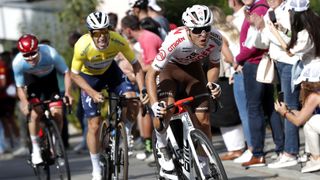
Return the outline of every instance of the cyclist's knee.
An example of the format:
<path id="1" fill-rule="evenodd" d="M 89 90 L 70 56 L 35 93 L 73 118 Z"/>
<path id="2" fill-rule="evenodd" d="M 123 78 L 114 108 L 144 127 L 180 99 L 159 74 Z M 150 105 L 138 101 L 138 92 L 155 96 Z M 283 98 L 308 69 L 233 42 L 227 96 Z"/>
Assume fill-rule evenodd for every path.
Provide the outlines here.
<path id="1" fill-rule="evenodd" d="M 88 132 L 96 134 L 97 133 L 98 133 L 100 125 L 100 117 L 93 117 L 89 119 L 88 122 Z"/>

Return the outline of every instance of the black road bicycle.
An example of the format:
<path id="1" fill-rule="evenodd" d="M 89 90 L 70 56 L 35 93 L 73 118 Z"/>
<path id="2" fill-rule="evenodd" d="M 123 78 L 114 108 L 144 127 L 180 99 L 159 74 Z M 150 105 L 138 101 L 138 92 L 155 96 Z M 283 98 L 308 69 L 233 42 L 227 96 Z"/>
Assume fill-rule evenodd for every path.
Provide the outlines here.
<path id="1" fill-rule="evenodd" d="M 40 138 L 39 144 L 41 151 L 41 155 L 44 163 L 38 164 L 33 164 L 31 160 L 32 147 L 29 130 L 28 126 L 27 129 L 28 136 L 27 141 L 28 147 L 30 154 L 27 161 L 29 165 L 33 168 L 35 174 L 39 180 L 48 180 L 52 179 L 71 180 L 69 164 L 67 156 L 61 136 L 61 134 L 57 125 L 50 112 L 49 107 L 49 103 L 62 99 L 59 97 L 55 97 L 55 100 L 51 100 L 41 101 L 35 104 L 31 104 L 29 108 L 30 110 L 36 106 L 41 106 L 44 112 L 44 114 L 40 122 L 40 130 L 38 131 L 38 135 Z M 27 122 L 29 122 L 30 117 L 27 117 Z M 65 104 L 69 104 L 67 99 Z"/>
<path id="2" fill-rule="evenodd" d="M 187 104 L 191 102 L 195 99 L 211 95 L 206 93 L 191 97 L 179 100 L 174 103 L 167 106 L 166 110 L 176 107 L 178 111 L 171 117 L 169 125 L 167 129 L 167 140 L 168 142 L 167 147 L 172 155 L 175 168 L 174 172 L 167 172 L 161 168 L 158 162 L 156 143 L 157 139 L 156 138 L 155 132 L 153 132 L 153 152 L 156 160 L 158 179 L 162 180 L 166 179 L 177 180 L 227 180 L 227 175 L 218 154 L 212 144 L 212 141 L 201 131 L 194 127 L 190 109 Z M 208 161 L 203 164 L 205 162 L 200 162 L 199 157 L 200 156 L 206 157 Z M 206 164 L 208 172 L 204 172 L 202 167 Z"/>
<path id="3" fill-rule="evenodd" d="M 126 98 L 125 96 L 118 96 L 109 94 L 109 97 L 105 97 L 108 101 L 109 113 L 106 119 L 103 120 L 100 131 L 99 136 L 101 147 L 101 152 L 100 163 L 102 167 L 102 180 L 128 180 L 128 150 L 127 135 L 124 122 L 123 123 L 122 118 L 123 114 L 122 109 L 129 101 L 136 101 L 138 104 L 139 97 Z"/>

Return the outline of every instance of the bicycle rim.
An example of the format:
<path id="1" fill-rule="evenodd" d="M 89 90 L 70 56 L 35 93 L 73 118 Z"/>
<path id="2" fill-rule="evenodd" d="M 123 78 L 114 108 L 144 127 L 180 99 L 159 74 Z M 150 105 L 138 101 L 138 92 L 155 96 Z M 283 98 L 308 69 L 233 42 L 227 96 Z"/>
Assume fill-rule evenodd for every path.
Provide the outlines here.
<path id="1" fill-rule="evenodd" d="M 51 147 L 50 151 L 52 154 L 53 159 L 55 159 L 54 168 L 52 168 L 53 172 L 51 173 L 54 178 L 52 179 L 69 180 L 70 180 L 70 171 L 69 164 L 66 152 L 64 146 L 59 129 L 54 121 L 51 121 L 51 125 L 52 125 L 50 129 L 52 134 L 52 139 L 51 144 L 50 142 Z"/>
<path id="2" fill-rule="evenodd" d="M 206 171 L 208 171 L 207 175 L 205 179 L 226 180 L 227 180 L 227 176 L 223 166 L 219 157 L 212 144 L 212 143 L 203 132 L 197 129 L 194 130 L 190 132 L 190 134 L 191 139 L 194 147 L 195 147 L 197 155 L 198 158 L 199 156 L 198 151 L 203 153 L 200 155 L 208 158 L 209 165 L 206 167 L 208 167 Z M 193 171 L 197 176 L 196 180 L 197 179 L 201 179 L 200 171 L 202 171 L 201 167 L 198 167 L 198 165 L 196 162 L 195 157 L 193 157 L 192 163 L 191 167 Z"/>
<path id="3" fill-rule="evenodd" d="M 127 134 L 125 128 L 125 126 L 123 122 L 119 122 L 117 126 L 117 131 L 115 139 L 116 142 L 115 143 L 116 146 L 114 148 L 114 172 L 113 176 L 117 178 L 115 179 L 122 180 L 128 180 L 128 151 Z"/>
<path id="4" fill-rule="evenodd" d="M 112 162 L 110 158 L 110 142 L 109 137 L 110 139 L 108 125 L 107 121 L 103 121 L 100 130 L 99 135 L 99 139 L 101 147 L 101 154 L 100 159 L 102 170 L 102 180 L 111 180 L 112 170 Z"/>

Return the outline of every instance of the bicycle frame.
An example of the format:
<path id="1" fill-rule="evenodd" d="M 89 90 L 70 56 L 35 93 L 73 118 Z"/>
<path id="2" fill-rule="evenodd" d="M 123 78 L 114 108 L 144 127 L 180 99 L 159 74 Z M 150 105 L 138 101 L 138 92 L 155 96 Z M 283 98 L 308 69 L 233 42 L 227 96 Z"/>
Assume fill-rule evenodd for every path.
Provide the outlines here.
<path id="1" fill-rule="evenodd" d="M 60 131 L 55 121 L 52 116 L 48 106 L 49 103 L 54 102 L 51 100 L 45 100 L 34 104 L 30 104 L 29 109 L 31 110 L 33 107 L 40 106 L 44 111 L 43 115 L 40 121 L 45 126 L 40 128 L 38 134 L 41 134 L 41 139 L 45 141 L 39 142 L 44 163 L 42 164 L 36 165 L 31 162 L 31 160 L 28 160 L 28 164 L 32 166 L 37 176 L 41 179 L 39 176 L 44 173 L 39 172 L 42 167 L 43 167 L 45 175 L 45 179 L 50 178 L 51 175 L 49 166 L 55 163 L 61 163 L 57 161 L 58 155 L 57 150 L 52 150 L 56 148 L 55 145 L 59 146 L 60 150 L 59 152 L 63 160 L 63 164 L 59 164 L 58 166 L 65 166 L 65 178 L 70 180 L 70 172 L 68 159 L 64 147 L 62 140 Z M 30 154 L 32 151 L 31 142 L 30 138 L 29 141 L 29 148 Z M 66 104 L 68 108 L 69 102 L 67 96 L 65 104 Z M 27 126 L 27 130 L 28 138 L 30 135 L 29 128 Z M 55 101 L 62 100 L 60 97 L 55 99 Z M 28 114 L 27 123 L 29 123 L 30 118 Z M 48 142 L 44 147 L 42 142 Z M 60 172 L 59 175 L 63 175 Z"/>
<path id="2" fill-rule="evenodd" d="M 102 157 L 103 175 L 102 179 L 119 179 L 120 174 L 122 174 L 124 180 L 128 179 L 128 155 L 127 138 L 126 131 L 124 126 L 124 122 L 122 120 L 123 113 L 122 109 L 124 104 L 127 100 L 139 100 L 139 98 L 137 97 L 126 98 L 125 96 L 114 96 L 109 93 L 109 97 L 105 97 L 109 103 L 109 113 L 106 119 L 101 123 L 103 123 L 100 130 L 100 142 L 102 146 Z M 120 148 L 122 142 L 124 146 Z M 115 120 L 112 123 L 111 120 Z"/>
<path id="3" fill-rule="evenodd" d="M 173 152 L 178 160 L 180 165 L 183 165 L 183 175 L 188 179 L 195 179 L 195 174 L 191 171 L 192 161 L 194 159 L 196 163 L 199 168 L 199 161 L 198 157 L 196 153 L 196 149 L 193 144 L 191 139 L 190 132 L 194 130 L 195 128 L 193 124 L 192 120 L 189 114 L 186 104 L 197 98 L 209 95 L 207 94 L 202 94 L 195 97 L 191 97 L 187 98 L 177 101 L 173 104 L 168 106 L 167 109 L 169 109 L 175 106 L 178 108 L 178 113 L 174 114 L 171 118 L 170 121 L 178 120 L 182 120 L 181 121 L 183 125 L 183 151 L 182 153 L 179 145 L 170 125 L 167 129 L 167 138 L 170 142 L 172 146 Z M 163 173 L 165 172 L 160 171 L 160 175 L 167 178 L 175 180 L 179 180 L 178 175 L 169 174 Z M 200 171 L 201 175 L 201 179 L 205 179 L 205 175 Z M 182 158 L 182 154 L 183 152 L 183 157 Z"/>

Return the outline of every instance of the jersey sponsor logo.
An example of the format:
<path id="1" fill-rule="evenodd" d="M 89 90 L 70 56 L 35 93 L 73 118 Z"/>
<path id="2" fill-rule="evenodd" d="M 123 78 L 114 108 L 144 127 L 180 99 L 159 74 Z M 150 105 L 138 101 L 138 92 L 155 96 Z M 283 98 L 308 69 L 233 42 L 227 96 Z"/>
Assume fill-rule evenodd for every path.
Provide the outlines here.
<path id="1" fill-rule="evenodd" d="M 160 49 L 158 55 L 157 53 L 156 59 L 159 61 L 163 61 L 164 60 L 166 56 L 166 52 L 162 49 Z"/>
<path id="2" fill-rule="evenodd" d="M 183 29 L 184 28 L 177 28 L 175 32 L 173 33 L 176 34 L 180 34 Z"/>
<path id="3" fill-rule="evenodd" d="M 216 46 L 213 44 L 209 44 L 209 45 L 205 50 L 198 54 L 197 54 L 193 57 L 194 61 L 197 61 L 202 59 L 208 56 L 212 51 L 212 49 Z"/>
<path id="4" fill-rule="evenodd" d="M 181 52 L 186 52 L 184 53 L 188 52 L 191 52 L 192 50 L 192 48 L 184 47 L 183 46 Z"/>
<path id="5" fill-rule="evenodd" d="M 171 52 L 182 42 L 185 40 L 185 37 L 181 37 L 183 38 L 178 38 L 174 43 L 169 46 L 168 51 Z"/>
<path id="6" fill-rule="evenodd" d="M 92 98 L 89 96 L 87 96 L 85 100 L 85 101 L 90 108 L 92 108 L 91 101 L 92 103 Z"/>
<path id="7" fill-rule="evenodd" d="M 102 58 L 100 54 L 99 54 L 95 56 L 94 56 L 90 59 L 95 60 L 99 59 L 100 60 Z"/>
<path id="8" fill-rule="evenodd" d="M 157 64 L 154 65 L 154 66 L 159 69 L 160 69 L 160 70 L 164 68 L 162 67 Z"/>
<path id="9" fill-rule="evenodd" d="M 88 61 L 85 62 L 84 65 L 89 68 L 92 69 L 98 69 L 96 70 L 102 69 L 107 67 L 111 64 L 112 60 L 113 59 L 106 59 L 108 60 L 94 62 Z"/>
<path id="10" fill-rule="evenodd" d="M 191 54 L 184 58 L 177 58 L 173 61 L 179 62 L 178 63 L 187 65 L 188 64 L 192 62 L 198 61 L 201 60 L 209 55 L 216 46 L 213 44 L 209 44 L 208 47 L 199 53 L 192 52 Z"/>

